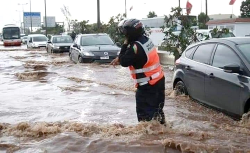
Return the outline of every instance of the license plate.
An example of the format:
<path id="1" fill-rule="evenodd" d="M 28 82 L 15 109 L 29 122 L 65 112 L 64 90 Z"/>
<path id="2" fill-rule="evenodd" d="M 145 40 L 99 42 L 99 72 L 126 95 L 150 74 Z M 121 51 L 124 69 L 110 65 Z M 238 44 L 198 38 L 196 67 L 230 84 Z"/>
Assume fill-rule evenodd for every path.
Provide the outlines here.
<path id="1" fill-rule="evenodd" d="M 109 56 L 104 56 L 106 57 L 100 57 L 100 59 L 109 59 Z"/>

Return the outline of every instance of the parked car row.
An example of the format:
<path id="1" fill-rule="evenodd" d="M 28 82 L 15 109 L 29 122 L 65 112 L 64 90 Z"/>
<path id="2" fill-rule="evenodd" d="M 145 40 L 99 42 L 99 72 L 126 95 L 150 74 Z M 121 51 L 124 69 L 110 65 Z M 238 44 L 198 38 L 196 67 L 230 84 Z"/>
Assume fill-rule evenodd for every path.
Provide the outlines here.
<path id="1" fill-rule="evenodd" d="M 114 43 L 108 34 L 102 33 L 104 34 L 81 34 L 77 35 L 74 41 L 72 40 L 71 36 L 67 35 L 57 35 L 51 36 L 49 40 L 45 35 L 39 34 L 33 34 L 29 35 L 25 38 L 24 36 L 22 41 L 27 42 L 27 48 L 39 48 L 44 47 L 48 53 L 56 53 L 69 52 L 69 56 L 72 61 L 76 63 L 87 63 L 96 61 L 105 62 L 110 62 L 118 56 L 120 51 L 120 46 L 122 46 L 118 43 Z"/>

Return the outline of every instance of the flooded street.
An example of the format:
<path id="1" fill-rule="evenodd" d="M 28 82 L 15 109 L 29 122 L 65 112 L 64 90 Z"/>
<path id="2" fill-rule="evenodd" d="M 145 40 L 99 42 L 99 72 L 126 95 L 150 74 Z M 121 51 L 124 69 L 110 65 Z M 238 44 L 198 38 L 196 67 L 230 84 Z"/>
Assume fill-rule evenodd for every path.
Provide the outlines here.
<path id="1" fill-rule="evenodd" d="M 122 153 L 129 152 L 138 153 L 153 152 L 151 153 L 180 152 L 188 152 L 207 153 L 211 152 L 226 153 L 230 152 L 245 153 L 250 153 L 250 122 L 248 117 L 241 121 L 236 121 L 222 114 L 201 105 L 184 96 L 174 97 L 171 90 L 172 84 L 171 84 L 173 72 L 166 67 L 164 69 L 166 80 L 166 98 L 164 110 L 168 126 L 166 127 L 154 122 L 146 123 L 137 123 L 135 100 L 135 89 L 127 68 L 123 68 L 119 66 L 115 68 L 107 64 L 91 63 L 93 64 L 75 64 L 69 60 L 68 53 L 52 55 L 43 50 L 35 51 L 28 51 L 23 46 L 18 49 L 4 49 L 0 48 L 0 98 L 0 152 L 33 153 L 66 153 L 71 152 L 96 153 L 117 152 Z"/>

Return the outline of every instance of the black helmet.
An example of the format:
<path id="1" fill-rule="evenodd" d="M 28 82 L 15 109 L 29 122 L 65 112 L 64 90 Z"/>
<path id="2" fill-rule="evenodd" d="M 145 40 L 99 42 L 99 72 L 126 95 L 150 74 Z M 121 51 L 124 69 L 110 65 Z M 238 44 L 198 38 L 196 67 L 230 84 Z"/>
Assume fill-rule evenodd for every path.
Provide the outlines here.
<path id="1" fill-rule="evenodd" d="M 118 26 L 119 30 L 119 32 L 125 35 L 126 37 L 134 39 L 138 38 L 144 34 L 145 33 L 144 26 L 141 22 L 142 21 L 140 21 L 136 19 L 127 19 L 129 20 L 124 20 L 120 22 Z"/>

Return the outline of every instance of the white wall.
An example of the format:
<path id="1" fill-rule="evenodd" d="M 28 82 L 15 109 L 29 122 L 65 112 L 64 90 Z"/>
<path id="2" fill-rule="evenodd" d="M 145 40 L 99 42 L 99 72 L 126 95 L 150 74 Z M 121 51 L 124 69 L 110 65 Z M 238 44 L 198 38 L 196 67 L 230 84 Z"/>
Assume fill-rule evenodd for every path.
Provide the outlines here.
<path id="1" fill-rule="evenodd" d="M 217 25 L 217 28 L 221 29 L 222 28 L 228 28 L 233 32 L 236 37 L 246 37 L 244 36 L 249 35 L 250 37 L 250 23 L 237 23 L 233 24 L 227 24 L 213 25 L 209 25 L 208 28 L 211 29 L 216 28 Z"/>
<path id="2" fill-rule="evenodd" d="M 238 37 L 245 37 L 246 35 L 250 35 L 250 23 L 237 23 L 236 26 L 236 31 L 235 35 Z"/>

